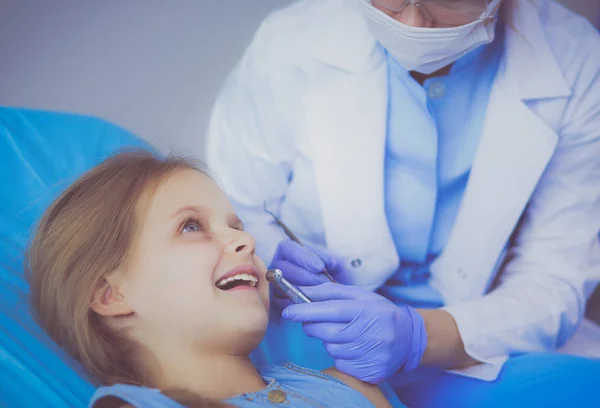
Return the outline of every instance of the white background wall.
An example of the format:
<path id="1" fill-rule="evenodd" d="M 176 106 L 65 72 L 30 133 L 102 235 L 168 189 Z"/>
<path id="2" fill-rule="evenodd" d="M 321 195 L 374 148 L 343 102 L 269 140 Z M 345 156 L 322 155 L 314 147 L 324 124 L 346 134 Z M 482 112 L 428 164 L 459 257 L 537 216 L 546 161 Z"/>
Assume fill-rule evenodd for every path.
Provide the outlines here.
<path id="1" fill-rule="evenodd" d="M 163 149 L 174 149 L 201 156 L 204 145 L 203 136 L 211 106 L 222 83 L 250 40 L 258 24 L 271 9 L 289 4 L 289 0 L 0 0 L 0 105 L 29 107 L 92 114 L 124 126 Z M 600 0 L 561 0 L 595 21 L 600 21 Z"/>
<path id="2" fill-rule="evenodd" d="M 164 149 L 174 148 L 199 155 L 203 152 L 203 136 L 212 103 L 229 70 L 238 60 L 260 22 L 272 8 L 288 4 L 287 0 L 0 0 L 0 105 L 21 106 L 93 114 L 122 125 Z"/>

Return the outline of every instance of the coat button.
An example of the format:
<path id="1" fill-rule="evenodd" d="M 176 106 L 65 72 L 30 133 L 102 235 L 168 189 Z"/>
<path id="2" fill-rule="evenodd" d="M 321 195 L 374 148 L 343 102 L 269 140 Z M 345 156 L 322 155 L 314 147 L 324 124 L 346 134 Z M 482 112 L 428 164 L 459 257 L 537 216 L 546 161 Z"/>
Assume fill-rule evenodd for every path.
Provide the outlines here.
<path id="1" fill-rule="evenodd" d="M 457 271 L 458 276 L 462 279 L 465 280 L 468 276 L 468 275 L 464 270 L 463 268 L 459 268 Z"/>
<path id="2" fill-rule="evenodd" d="M 270 402 L 277 403 L 282 403 L 286 401 L 286 394 L 284 391 L 277 389 L 268 392 L 268 399 Z"/>
<path id="3" fill-rule="evenodd" d="M 429 97 L 432 99 L 438 99 L 444 96 L 445 92 L 445 86 L 443 82 L 441 81 L 434 81 L 436 82 L 432 82 L 429 88 Z"/>
<path id="4" fill-rule="evenodd" d="M 362 263 L 361 259 L 355 259 L 351 261 L 351 266 L 355 268 L 361 267 Z"/>

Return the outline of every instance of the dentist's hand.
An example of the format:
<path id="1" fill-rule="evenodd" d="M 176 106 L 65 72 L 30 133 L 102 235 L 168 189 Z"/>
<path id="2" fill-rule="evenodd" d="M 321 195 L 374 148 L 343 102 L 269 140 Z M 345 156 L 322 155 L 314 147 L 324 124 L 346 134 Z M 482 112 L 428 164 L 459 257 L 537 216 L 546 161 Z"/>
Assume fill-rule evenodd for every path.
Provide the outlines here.
<path id="1" fill-rule="evenodd" d="M 305 247 L 291 240 L 284 240 L 279 243 L 269 269 L 280 269 L 283 273 L 286 280 L 297 286 L 309 286 L 318 285 L 329 281 L 327 277 L 321 273 L 326 267 L 325 261 L 311 248 Z"/>
<path id="2" fill-rule="evenodd" d="M 342 260 L 336 257 L 324 250 L 311 246 L 303 246 L 291 240 L 284 240 L 279 243 L 272 261 L 269 266 L 269 269 L 280 269 L 283 273 L 285 279 L 296 286 L 311 286 L 318 285 L 331 281 L 322 273 L 325 267 L 335 280 L 342 283 L 349 283 L 349 274 L 345 268 Z M 292 303 L 276 290 L 272 290 L 272 303 L 278 313 L 285 307 Z"/>
<path id="3" fill-rule="evenodd" d="M 304 329 L 307 335 L 322 340 L 328 353 L 335 359 L 335 365 L 338 370 L 368 383 L 377 384 L 387 379 L 400 370 L 407 372 L 416 368 L 422 359 L 427 343 L 427 335 L 423 319 L 417 311 L 407 306 L 397 306 L 382 296 L 354 287 L 331 283 L 300 288 L 315 302 L 288 306 L 283 312 L 283 317 L 291 321 L 304 322 Z"/>

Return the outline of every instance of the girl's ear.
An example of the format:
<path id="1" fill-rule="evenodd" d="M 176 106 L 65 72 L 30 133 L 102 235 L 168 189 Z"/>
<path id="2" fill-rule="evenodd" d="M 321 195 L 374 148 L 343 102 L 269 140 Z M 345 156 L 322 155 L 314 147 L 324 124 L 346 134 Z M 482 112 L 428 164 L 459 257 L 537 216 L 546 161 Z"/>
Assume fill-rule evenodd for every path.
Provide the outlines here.
<path id="1" fill-rule="evenodd" d="M 93 311 L 102 316 L 109 317 L 115 317 L 128 315 L 134 313 L 133 309 L 122 294 L 119 291 L 116 285 L 111 285 L 107 279 L 103 279 L 94 292 L 92 297 L 92 301 L 90 307 Z"/>

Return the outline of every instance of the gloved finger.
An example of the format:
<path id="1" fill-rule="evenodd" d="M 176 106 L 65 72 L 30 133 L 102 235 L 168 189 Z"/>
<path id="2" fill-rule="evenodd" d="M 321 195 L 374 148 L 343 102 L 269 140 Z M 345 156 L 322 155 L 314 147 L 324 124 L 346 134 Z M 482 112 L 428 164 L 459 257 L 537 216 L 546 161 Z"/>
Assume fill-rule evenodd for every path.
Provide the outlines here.
<path id="1" fill-rule="evenodd" d="M 363 302 L 352 300 L 332 300 L 330 301 L 315 302 L 300 304 L 296 304 L 289 306 L 283 311 L 282 315 L 285 319 L 296 322 L 329 323 L 348 323 L 355 319 L 367 305 Z"/>
<path id="2" fill-rule="evenodd" d="M 304 246 L 310 250 L 318 256 L 324 263 L 327 269 L 335 269 L 339 266 L 340 260 L 335 256 L 327 250 L 319 246 L 309 243 L 305 243 Z"/>
<path id="3" fill-rule="evenodd" d="M 297 286 L 304 286 L 308 287 L 321 284 L 329 281 L 326 276 L 313 273 L 298 265 L 286 260 L 280 260 L 273 263 L 271 269 L 279 269 L 283 272 L 283 277 L 291 283 Z"/>
<path id="4" fill-rule="evenodd" d="M 312 300 L 318 302 L 329 300 L 344 300 L 348 299 L 357 300 L 379 300 L 384 299 L 380 295 L 367 291 L 359 287 L 333 283 L 326 281 L 326 282 L 317 286 L 303 287 L 299 288 Z"/>
<path id="5" fill-rule="evenodd" d="M 332 358 L 336 359 L 345 360 L 352 360 L 356 361 L 365 355 L 366 350 L 365 350 L 357 345 L 350 343 L 339 344 L 331 343 L 325 343 L 325 347 L 327 352 Z"/>
<path id="6" fill-rule="evenodd" d="M 317 338 L 326 343 L 347 343 L 353 340 L 356 335 L 344 330 L 347 326 L 347 323 L 312 323 L 303 323 L 303 327 L 306 334 L 310 337 Z"/>
<path id="7" fill-rule="evenodd" d="M 273 263 L 282 260 L 290 261 L 312 273 L 317 274 L 321 272 L 326 266 L 319 256 L 309 249 L 291 240 L 281 241 L 278 247 L 275 255 L 273 259 Z"/>

